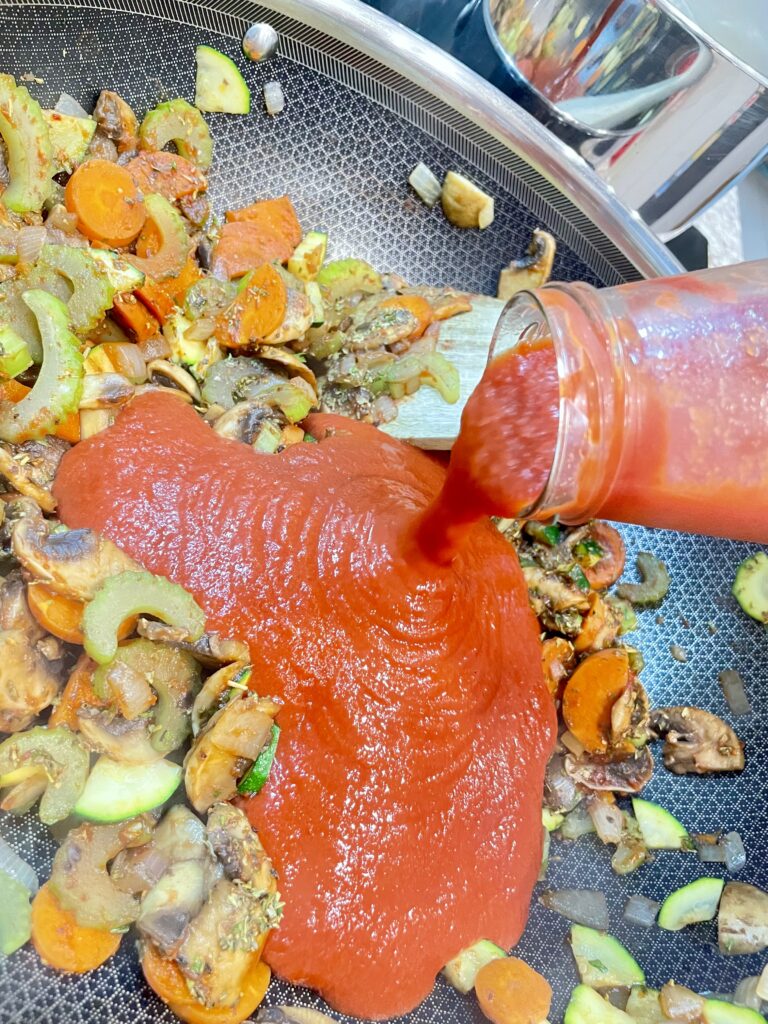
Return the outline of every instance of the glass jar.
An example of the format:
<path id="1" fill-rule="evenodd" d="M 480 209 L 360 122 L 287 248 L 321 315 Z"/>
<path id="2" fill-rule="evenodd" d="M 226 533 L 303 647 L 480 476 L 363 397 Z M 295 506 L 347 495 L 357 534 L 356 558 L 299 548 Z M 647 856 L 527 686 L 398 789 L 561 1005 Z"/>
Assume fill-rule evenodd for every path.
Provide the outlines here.
<path id="1" fill-rule="evenodd" d="M 585 284 L 554 284 L 514 297 L 499 321 L 492 351 L 497 352 L 521 340 L 551 337 L 556 353 L 560 389 L 558 438 L 548 482 L 538 499 L 524 514 L 540 520 L 557 514 L 566 524 L 597 517 L 768 543 L 768 260 L 599 290 Z"/>

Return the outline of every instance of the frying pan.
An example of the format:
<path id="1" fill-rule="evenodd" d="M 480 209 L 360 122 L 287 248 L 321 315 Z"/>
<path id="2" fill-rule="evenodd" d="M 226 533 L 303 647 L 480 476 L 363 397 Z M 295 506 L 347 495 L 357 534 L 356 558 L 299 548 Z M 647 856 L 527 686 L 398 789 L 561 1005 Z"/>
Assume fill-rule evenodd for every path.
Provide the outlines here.
<path id="1" fill-rule="evenodd" d="M 0 70 L 34 75 L 31 91 L 46 106 L 64 89 L 88 108 L 102 88 L 116 89 L 141 112 L 164 98 L 193 95 L 195 44 L 209 42 L 237 60 L 253 91 L 255 112 L 247 118 L 209 117 L 217 147 L 210 193 L 218 211 L 268 195 L 290 193 L 304 226 L 329 230 L 333 256 L 358 254 L 415 282 L 450 283 L 492 294 L 498 269 L 527 244 L 532 228 L 543 224 L 559 238 L 555 277 L 610 285 L 679 269 L 672 258 L 581 163 L 537 124 L 479 78 L 408 31 L 352 0 L 274 0 L 271 10 L 240 0 L 83 0 L 22 3 L 0 0 Z M 646 612 L 635 641 L 648 662 L 642 677 L 654 703 L 697 703 L 731 720 L 716 678 L 719 671 L 735 667 L 746 681 L 756 712 L 734 725 L 747 746 L 748 768 L 739 778 L 676 778 L 659 768 L 646 793 L 680 817 L 690 830 L 736 829 L 744 839 L 749 858 L 741 879 L 768 887 L 766 806 L 768 802 L 768 714 L 763 696 L 768 648 L 766 630 L 739 613 L 729 591 L 735 566 L 748 553 L 744 544 L 622 527 L 631 560 L 639 549 L 651 550 L 667 562 L 674 581 L 660 621 Z M 632 891 L 657 899 L 683 883 L 721 868 L 701 865 L 693 855 L 664 853 L 627 880 L 611 874 L 608 851 L 590 836 L 574 844 L 553 842 L 547 887 L 593 887 L 607 892 L 612 930 L 636 955 L 654 986 L 674 977 L 700 991 L 730 992 L 741 977 L 760 972 L 759 957 L 722 959 L 715 952 L 710 925 L 675 934 L 629 927 L 621 921 L 621 908 Z M 0 964 L 0 1024 L 138 1024 L 176 1021 L 143 983 L 131 939 L 109 963 L 87 976 L 60 976 L 44 967 L 29 947 Z M 440 173 L 452 167 L 468 174 L 497 197 L 497 220 L 488 232 L 459 232 L 408 195 L 407 175 L 420 158 Z M 533 901 L 530 923 L 517 952 L 548 977 L 556 992 L 551 1018 L 558 1021 L 577 976 L 565 943 L 568 924 Z M 438 978 L 433 995 L 405 1019 L 410 1024 L 465 1024 L 483 1019 L 472 997 L 461 997 Z M 55 843 L 32 814 L 19 819 L 3 815 L 0 833 L 47 878 Z M 282 34 L 281 56 L 267 65 L 247 64 L 240 55 L 239 41 L 251 21 L 269 19 Z M 258 109 L 261 86 L 270 79 L 280 79 L 288 100 L 285 113 L 271 120 Z M 315 994 L 273 981 L 266 1004 L 290 1002 L 324 1008 Z M 685 664 L 671 658 L 669 644 L 678 644 L 689 653 Z"/>

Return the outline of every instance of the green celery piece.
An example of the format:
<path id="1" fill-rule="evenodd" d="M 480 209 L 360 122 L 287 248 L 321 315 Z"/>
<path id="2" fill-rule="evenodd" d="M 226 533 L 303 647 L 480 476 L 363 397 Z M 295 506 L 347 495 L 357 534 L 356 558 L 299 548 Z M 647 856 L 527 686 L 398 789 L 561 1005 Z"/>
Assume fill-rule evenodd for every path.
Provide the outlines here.
<path id="1" fill-rule="evenodd" d="M 39 817 L 42 822 L 49 825 L 65 819 L 72 811 L 84 789 L 89 771 L 90 755 L 75 733 L 63 726 L 52 728 L 39 726 L 20 733 L 16 733 L 0 744 L 0 786 L 5 785 L 2 778 L 25 768 L 40 768 L 46 775 L 48 783 L 40 802 Z"/>
<path id="2" fill-rule="evenodd" d="M 18 86 L 12 76 L 3 74 L 0 78 L 0 132 L 6 147 L 10 183 L 0 198 L 7 209 L 19 214 L 39 212 L 51 191 L 54 168 L 53 155 L 49 132 L 40 106 L 23 86 Z"/>
<path id="3" fill-rule="evenodd" d="M 0 325 L 0 378 L 14 378 L 30 366 L 33 361 L 27 344 L 10 325 Z"/>
<path id="4" fill-rule="evenodd" d="M 51 433 L 60 422 L 77 409 L 82 391 L 84 372 L 79 340 L 70 332 L 67 308 L 59 299 L 40 289 L 23 292 L 22 299 L 34 315 L 42 338 L 43 362 L 36 382 L 30 393 L 16 404 L 0 403 L 0 439 L 12 443 L 43 437 Z"/>
<path id="5" fill-rule="evenodd" d="M 212 163 L 213 144 L 209 129 L 201 113 L 183 98 L 178 98 L 160 104 L 146 115 L 140 127 L 139 135 L 141 149 L 156 151 L 164 149 L 170 142 L 174 142 L 180 155 L 194 163 L 203 170 L 207 170 Z"/>
<path id="6" fill-rule="evenodd" d="M 123 621 L 141 613 L 148 613 L 171 625 L 183 628 L 193 643 L 202 636 L 205 626 L 205 614 L 194 599 L 181 587 L 164 578 L 145 572 L 126 571 L 112 577 L 103 584 L 92 601 L 87 605 L 83 617 L 84 646 L 89 655 L 100 665 L 111 663 L 117 653 L 117 632 Z"/>
<path id="7" fill-rule="evenodd" d="M 144 196 L 144 203 L 148 221 L 152 221 L 159 231 L 162 242 L 159 252 L 147 257 L 131 256 L 130 261 L 133 266 L 155 281 L 162 281 L 180 274 L 187 262 L 191 246 L 191 241 L 183 218 L 176 208 L 164 196 L 152 193 Z"/>
<path id="8" fill-rule="evenodd" d="M 416 377 L 423 383 L 437 390 L 447 403 L 454 404 L 460 397 L 459 375 L 455 366 L 440 353 L 431 353 L 407 355 L 386 366 L 364 384 L 374 394 L 378 395 L 388 390 L 393 397 L 401 397 L 400 390 L 406 383 Z"/>
<path id="9" fill-rule="evenodd" d="M 77 332 L 87 332 L 93 330 L 112 306 L 116 293 L 132 291 L 144 283 L 144 274 L 115 253 L 106 250 L 82 249 L 60 245 L 45 245 L 37 265 L 44 270 L 52 270 L 65 279 L 73 289 L 68 301 L 69 314 L 73 330 Z"/>
<path id="10" fill-rule="evenodd" d="M 31 935 L 31 916 L 30 893 L 19 881 L 4 871 L 0 871 L 0 904 L 2 908 L 0 915 L 0 953 L 4 956 L 10 955 L 26 943 Z"/>
<path id="11" fill-rule="evenodd" d="M 254 795 L 260 792 L 266 783 L 271 770 L 281 730 L 277 724 L 273 724 L 269 743 L 264 747 L 245 775 L 239 783 L 237 789 L 241 794 Z"/>

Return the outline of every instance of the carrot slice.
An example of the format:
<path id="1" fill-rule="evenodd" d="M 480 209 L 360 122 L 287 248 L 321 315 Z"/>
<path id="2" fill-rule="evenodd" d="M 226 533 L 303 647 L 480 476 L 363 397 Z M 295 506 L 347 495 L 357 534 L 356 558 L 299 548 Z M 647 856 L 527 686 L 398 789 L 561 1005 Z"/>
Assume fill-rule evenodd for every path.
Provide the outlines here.
<path id="1" fill-rule="evenodd" d="M 127 331 L 133 340 L 141 343 L 160 333 L 160 322 L 134 295 L 126 293 L 115 297 L 112 312 L 113 317 L 123 329 Z"/>
<path id="2" fill-rule="evenodd" d="M 602 558 L 593 565 L 583 567 L 584 574 L 592 587 L 597 590 L 606 589 L 619 579 L 624 569 L 626 554 L 625 548 L 622 538 L 614 528 L 603 522 L 595 521 L 590 528 L 590 537 L 597 543 L 604 553 Z"/>
<path id="3" fill-rule="evenodd" d="M 239 1001 L 232 1007 L 207 1007 L 198 1002 L 190 993 L 183 975 L 175 961 L 161 957 L 152 945 L 148 943 L 143 946 L 141 964 L 146 980 L 153 990 L 179 1018 L 189 1024 L 239 1024 L 251 1015 L 261 1003 L 267 990 L 271 976 L 269 968 L 259 960 L 260 952 L 254 952 L 254 964 L 248 971 L 243 981 Z"/>
<path id="4" fill-rule="evenodd" d="M 589 594 L 589 610 L 584 618 L 580 632 L 574 641 L 574 647 L 577 652 L 581 653 L 606 647 L 613 643 L 620 627 L 618 617 L 597 592 Z"/>
<path id="5" fill-rule="evenodd" d="M 282 324 L 287 308 L 287 289 L 277 270 L 271 264 L 264 264 L 253 271 L 246 286 L 216 320 L 216 333 L 220 343 L 229 348 L 241 348 L 267 337 Z"/>
<path id="6" fill-rule="evenodd" d="M 575 660 L 575 654 L 573 645 L 563 637 L 553 637 L 543 642 L 542 649 L 542 666 L 546 683 L 553 698 L 559 697 L 562 685 L 573 665 Z"/>
<path id="7" fill-rule="evenodd" d="M 33 944 L 39 956 L 48 966 L 70 973 L 86 973 L 98 967 L 111 957 L 118 949 L 122 936 L 113 932 L 79 926 L 71 913 L 63 909 L 45 884 L 39 890 L 32 903 L 31 934 Z"/>
<path id="8" fill-rule="evenodd" d="M 125 165 L 137 188 L 143 193 L 156 193 L 171 201 L 176 200 L 205 191 L 207 187 L 207 180 L 201 171 L 188 160 L 175 153 L 146 151 L 139 154 Z"/>
<path id="9" fill-rule="evenodd" d="M 569 680 L 564 691 L 562 708 L 564 720 L 571 733 L 592 753 L 607 753 L 611 744 L 611 712 L 616 701 L 624 694 L 631 682 L 629 659 L 626 651 L 622 648 L 610 648 L 592 654 L 581 662 Z"/>
<path id="10" fill-rule="evenodd" d="M 59 423 L 54 431 L 54 435 L 71 443 L 77 443 L 80 439 L 80 431 L 79 416 L 76 412 L 71 414 Z M 12 378 L 0 384 L 0 401 L 9 401 L 15 403 L 20 402 L 32 389 Z"/>
<path id="11" fill-rule="evenodd" d="M 302 230 L 292 203 L 287 194 L 276 198 L 261 200 L 243 208 L 229 211 L 225 214 L 227 222 L 239 222 L 248 221 L 257 223 L 265 228 L 270 227 L 276 236 L 284 237 L 294 250 L 302 238 Z"/>
<path id="12" fill-rule="evenodd" d="M 420 338 L 434 319 L 432 308 L 424 297 L 413 295 L 406 295 L 402 296 L 395 296 L 382 302 L 379 308 L 392 309 L 404 309 L 413 315 L 417 319 L 417 324 L 410 336 L 413 339 Z"/>
<path id="13" fill-rule="evenodd" d="M 85 607 L 83 602 L 56 593 L 44 584 L 39 582 L 30 582 L 27 588 L 27 598 L 30 611 L 38 623 L 51 634 L 67 642 L 83 645 L 82 618 Z"/>
<path id="14" fill-rule="evenodd" d="M 174 308 L 182 303 L 185 293 L 201 276 L 200 268 L 194 260 L 190 258 L 181 273 L 175 277 L 158 282 L 147 279 L 141 287 L 135 290 L 134 294 L 147 308 L 153 316 L 162 322 L 168 317 Z"/>
<path id="15" fill-rule="evenodd" d="M 49 718 L 49 726 L 65 725 L 72 731 L 78 731 L 79 727 L 77 716 L 79 709 L 83 707 L 103 707 L 104 703 L 98 698 L 92 687 L 93 674 L 97 666 L 86 654 L 82 654 L 78 660 L 67 681 L 60 697 Z"/>
<path id="16" fill-rule="evenodd" d="M 65 203 L 68 211 L 77 216 L 79 229 L 87 238 L 116 247 L 129 245 L 138 235 L 145 221 L 145 210 L 132 177 L 125 168 L 106 160 L 92 159 L 79 166 L 68 181 L 65 192 Z"/>
<path id="17" fill-rule="evenodd" d="M 244 221 L 227 223 L 223 226 L 212 256 L 212 267 L 214 274 L 226 277 L 231 280 L 241 277 L 250 270 L 266 262 L 286 263 L 295 249 L 281 236 L 275 236 L 271 229 L 265 229 L 256 223 Z"/>
<path id="18" fill-rule="evenodd" d="M 546 979 L 520 959 L 512 956 L 491 961 L 480 969 L 475 980 L 475 991 L 481 1008 L 486 1017 L 496 1024 L 539 1024 L 547 1018 L 551 1006 L 552 990 Z"/>

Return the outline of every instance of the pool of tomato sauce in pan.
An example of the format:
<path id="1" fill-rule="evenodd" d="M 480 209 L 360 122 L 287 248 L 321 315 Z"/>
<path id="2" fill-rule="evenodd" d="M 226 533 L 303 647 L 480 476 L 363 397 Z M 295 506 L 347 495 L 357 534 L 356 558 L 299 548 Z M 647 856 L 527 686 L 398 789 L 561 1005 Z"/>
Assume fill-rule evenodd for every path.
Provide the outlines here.
<path id="1" fill-rule="evenodd" d="M 361 1017 L 384 1018 L 409 1011 L 429 994 L 440 967 L 463 948 L 484 936 L 510 948 L 524 927 L 541 853 L 540 801 L 544 768 L 553 740 L 555 715 L 542 678 L 537 628 L 515 552 L 486 519 L 467 527 L 451 565 L 437 565 L 420 554 L 414 540 L 417 524 L 440 491 L 446 471 L 428 456 L 363 424 L 327 415 L 312 416 L 309 427 L 321 443 L 296 445 L 274 457 L 217 436 L 191 408 L 172 396 L 150 393 L 134 400 L 108 430 L 74 447 L 63 460 L 55 485 L 62 520 L 69 526 L 98 529 L 152 570 L 187 586 L 205 609 L 211 627 L 250 642 L 255 690 L 283 700 L 281 741 L 269 782 L 261 794 L 243 804 L 278 868 L 285 911 L 282 927 L 270 937 L 264 957 L 280 977 L 318 989 L 336 1009 Z"/>

